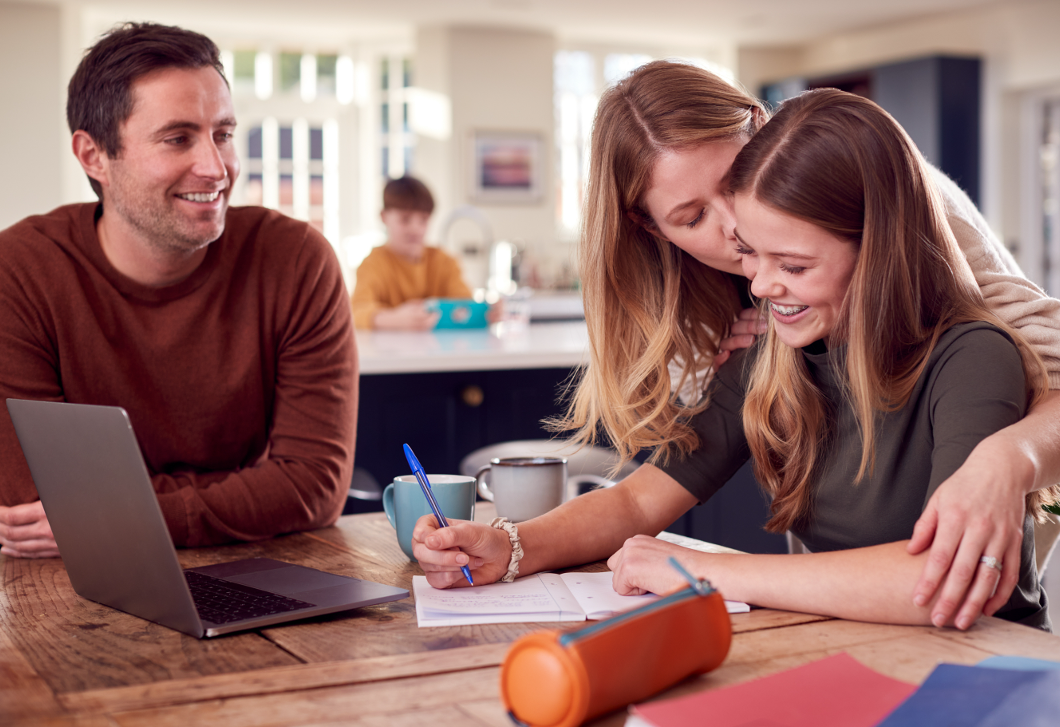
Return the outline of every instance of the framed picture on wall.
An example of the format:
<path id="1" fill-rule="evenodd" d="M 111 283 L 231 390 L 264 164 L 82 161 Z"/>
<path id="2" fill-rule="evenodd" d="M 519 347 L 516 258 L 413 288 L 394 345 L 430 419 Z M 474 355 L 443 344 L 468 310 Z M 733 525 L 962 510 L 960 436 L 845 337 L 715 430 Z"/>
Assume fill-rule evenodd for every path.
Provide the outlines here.
<path id="1" fill-rule="evenodd" d="M 474 201 L 482 203 L 533 203 L 542 200 L 543 152 L 542 135 L 532 132 L 506 131 L 477 131 L 472 134 L 471 196 Z"/>

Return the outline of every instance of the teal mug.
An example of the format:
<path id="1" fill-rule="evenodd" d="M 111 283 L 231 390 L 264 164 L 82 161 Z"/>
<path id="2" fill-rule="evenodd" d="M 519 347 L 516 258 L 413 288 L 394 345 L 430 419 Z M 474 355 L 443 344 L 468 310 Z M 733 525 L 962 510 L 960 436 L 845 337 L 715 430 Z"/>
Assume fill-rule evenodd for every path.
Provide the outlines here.
<path id="1" fill-rule="evenodd" d="M 403 552 L 415 562 L 412 551 L 412 534 L 418 518 L 433 513 L 414 475 L 397 476 L 384 490 L 382 498 L 383 507 L 390 522 L 397 532 L 398 542 Z M 427 475 L 434 497 L 447 520 L 473 520 L 476 491 L 476 481 L 474 477 L 454 475 Z"/>

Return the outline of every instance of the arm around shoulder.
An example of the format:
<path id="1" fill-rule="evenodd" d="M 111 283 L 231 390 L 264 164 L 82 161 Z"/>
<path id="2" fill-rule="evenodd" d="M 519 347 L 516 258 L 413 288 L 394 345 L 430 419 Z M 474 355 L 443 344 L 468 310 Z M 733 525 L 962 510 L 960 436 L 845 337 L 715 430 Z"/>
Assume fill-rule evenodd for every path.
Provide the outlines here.
<path id="1" fill-rule="evenodd" d="M 1024 500 L 1032 473 L 1019 456 L 1006 460 L 1007 433 L 1023 425 L 1019 422 L 1027 404 L 1022 366 L 1014 346 L 1000 334 L 974 330 L 976 340 L 987 347 L 977 352 L 971 350 L 947 363 L 954 386 L 950 392 L 943 391 L 938 405 L 947 413 L 939 417 L 940 436 L 950 452 L 943 467 L 932 474 L 935 487 L 914 530 L 908 549 L 913 554 L 930 550 L 914 592 L 914 604 L 921 605 L 933 601 L 932 618 L 936 624 L 954 621 L 959 628 L 968 628 L 981 613 L 993 614 L 1007 602 L 1019 577 L 1025 518 Z M 1001 574 L 979 563 L 983 556 L 995 558 L 1004 565 Z"/>
<path id="2" fill-rule="evenodd" d="M 933 168 L 933 177 L 943 194 L 946 206 L 947 220 L 959 246 L 968 262 L 985 301 L 992 311 L 1008 325 L 1017 330 L 1038 353 L 1045 362 L 1052 388 L 1060 388 L 1060 300 L 1049 296 L 1037 285 L 1027 279 L 1008 250 L 1004 246 L 968 197 L 944 174 Z"/>

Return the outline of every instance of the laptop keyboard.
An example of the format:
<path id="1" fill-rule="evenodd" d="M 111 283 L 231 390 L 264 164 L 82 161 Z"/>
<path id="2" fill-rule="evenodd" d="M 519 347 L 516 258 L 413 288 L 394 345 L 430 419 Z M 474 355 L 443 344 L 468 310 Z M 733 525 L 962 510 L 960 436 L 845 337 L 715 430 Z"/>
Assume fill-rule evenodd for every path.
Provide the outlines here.
<path id="1" fill-rule="evenodd" d="M 185 571 L 185 576 L 200 618 L 219 625 L 245 619 L 253 618 L 310 607 L 314 604 L 272 593 L 191 571 Z"/>

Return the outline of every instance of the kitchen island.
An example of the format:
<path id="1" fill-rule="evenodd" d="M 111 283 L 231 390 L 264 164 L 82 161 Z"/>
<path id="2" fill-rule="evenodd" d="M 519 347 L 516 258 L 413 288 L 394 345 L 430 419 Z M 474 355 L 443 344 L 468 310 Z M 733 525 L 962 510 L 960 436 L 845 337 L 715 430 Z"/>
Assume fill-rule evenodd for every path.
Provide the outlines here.
<path id="1" fill-rule="evenodd" d="M 361 376 L 407 373 L 429 373 L 459 371 L 483 371 L 558 368 L 569 370 L 584 364 L 587 354 L 588 339 L 585 322 L 535 323 L 519 329 L 504 329 L 505 324 L 497 324 L 487 329 L 465 330 L 446 330 L 418 333 L 358 330 L 356 335 Z"/>

